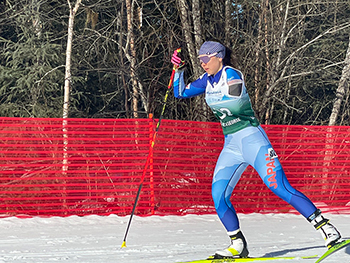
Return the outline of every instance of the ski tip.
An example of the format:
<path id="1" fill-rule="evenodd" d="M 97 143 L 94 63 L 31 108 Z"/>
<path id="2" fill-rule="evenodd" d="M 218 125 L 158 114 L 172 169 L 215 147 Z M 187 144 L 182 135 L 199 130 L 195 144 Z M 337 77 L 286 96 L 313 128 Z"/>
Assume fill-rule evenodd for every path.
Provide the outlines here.
<path id="1" fill-rule="evenodd" d="M 121 248 L 127 247 L 126 246 L 126 241 L 123 241 L 122 246 L 121 244 Z"/>

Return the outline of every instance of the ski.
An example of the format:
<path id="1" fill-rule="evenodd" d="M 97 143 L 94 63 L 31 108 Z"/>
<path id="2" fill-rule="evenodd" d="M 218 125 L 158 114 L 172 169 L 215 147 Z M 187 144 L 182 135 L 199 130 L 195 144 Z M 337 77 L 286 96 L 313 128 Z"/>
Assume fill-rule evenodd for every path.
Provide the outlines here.
<path id="1" fill-rule="evenodd" d="M 296 256 L 290 257 L 279 256 L 275 257 L 258 257 L 238 258 L 234 258 L 218 259 L 214 259 L 212 256 L 207 259 L 198 260 L 192 261 L 180 262 L 183 263 L 220 263 L 239 262 L 256 262 L 263 261 L 282 260 L 302 259 L 311 259 L 316 258 L 319 256 L 315 255 L 313 256 L 304 256 L 300 257 Z"/>
<path id="2" fill-rule="evenodd" d="M 350 239 L 346 239 L 336 244 L 329 249 L 314 263 L 318 263 L 322 261 L 329 256 L 338 251 L 350 245 Z"/>

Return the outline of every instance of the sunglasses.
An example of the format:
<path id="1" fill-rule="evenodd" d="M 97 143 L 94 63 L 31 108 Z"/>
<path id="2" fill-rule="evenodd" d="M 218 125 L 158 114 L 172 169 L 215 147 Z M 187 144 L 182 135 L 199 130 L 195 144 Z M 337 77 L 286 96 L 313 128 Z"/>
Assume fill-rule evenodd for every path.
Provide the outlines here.
<path id="1" fill-rule="evenodd" d="M 198 57 L 201 63 L 207 64 L 210 60 L 210 59 L 218 54 L 218 52 L 208 55 L 202 55 Z"/>

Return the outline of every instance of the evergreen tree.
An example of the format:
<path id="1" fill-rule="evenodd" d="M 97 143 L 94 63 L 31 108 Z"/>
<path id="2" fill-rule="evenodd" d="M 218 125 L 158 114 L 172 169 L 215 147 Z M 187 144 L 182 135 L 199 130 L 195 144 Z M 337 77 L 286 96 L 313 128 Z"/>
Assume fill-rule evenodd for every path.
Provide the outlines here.
<path id="1" fill-rule="evenodd" d="M 47 3 L 32 1 L 28 4 L 22 4 L 15 1 L 7 1 L 2 14 L 2 24 L 8 24 L 6 30 L 1 32 L 0 45 L 0 94 L 1 98 L 0 109 L 0 116 L 29 117 L 59 117 L 62 110 L 62 84 L 64 80 L 64 74 L 62 50 L 62 46 L 54 41 L 54 32 L 49 32 L 50 22 L 47 17 L 41 15 L 51 8 Z"/>

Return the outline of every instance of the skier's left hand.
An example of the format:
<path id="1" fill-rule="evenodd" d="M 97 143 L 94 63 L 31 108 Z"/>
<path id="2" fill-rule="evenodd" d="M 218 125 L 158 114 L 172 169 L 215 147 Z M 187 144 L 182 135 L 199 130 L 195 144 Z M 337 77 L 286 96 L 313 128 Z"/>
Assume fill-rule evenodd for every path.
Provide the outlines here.
<path id="1" fill-rule="evenodd" d="M 179 56 L 179 52 L 181 52 L 181 49 L 176 49 L 173 54 L 172 57 L 171 61 L 177 69 L 181 67 L 185 64 L 184 61 L 183 62 Z"/>

